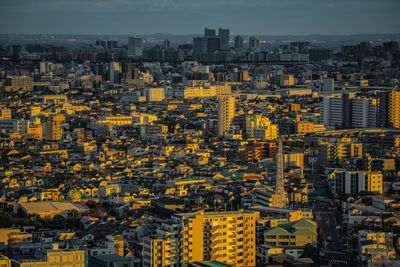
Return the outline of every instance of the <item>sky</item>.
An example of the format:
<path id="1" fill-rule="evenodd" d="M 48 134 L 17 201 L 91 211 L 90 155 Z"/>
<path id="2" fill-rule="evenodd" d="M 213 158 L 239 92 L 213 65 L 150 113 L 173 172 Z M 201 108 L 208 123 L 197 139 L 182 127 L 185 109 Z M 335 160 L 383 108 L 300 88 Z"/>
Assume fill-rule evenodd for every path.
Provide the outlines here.
<path id="1" fill-rule="evenodd" d="M 161 33 L 182 34 L 195 34 L 202 33 L 204 27 L 215 28 L 221 27 L 230 29 L 232 34 L 299 35 L 318 34 L 331 35 L 373 33 L 400 33 L 400 0 L 0 0 L 0 33 L 15 34 L 143 34 Z"/>

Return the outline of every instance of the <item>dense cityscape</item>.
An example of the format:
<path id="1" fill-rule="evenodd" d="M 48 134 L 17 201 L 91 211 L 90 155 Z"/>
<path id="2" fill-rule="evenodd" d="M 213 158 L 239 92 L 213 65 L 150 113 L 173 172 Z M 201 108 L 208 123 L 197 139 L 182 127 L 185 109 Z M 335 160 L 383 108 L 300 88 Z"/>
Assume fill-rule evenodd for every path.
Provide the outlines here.
<path id="1" fill-rule="evenodd" d="M 189 41 L 149 38 L 133 35 L 117 39 L 112 37 L 89 40 L 74 39 L 64 46 L 51 35 L 27 37 L 22 35 L 1 35 L 0 44 L 0 178 L 0 266 L 34 267 L 39 266 L 116 266 L 120 267 L 185 266 L 199 267 L 264 266 L 400 266 L 400 63 L 399 36 L 350 43 L 343 40 L 340 47 L 306 38 L 271 41 L 256 35 L 233 35 L 225 28 L 205 28 L 203 34 L 191 36 Z"/>

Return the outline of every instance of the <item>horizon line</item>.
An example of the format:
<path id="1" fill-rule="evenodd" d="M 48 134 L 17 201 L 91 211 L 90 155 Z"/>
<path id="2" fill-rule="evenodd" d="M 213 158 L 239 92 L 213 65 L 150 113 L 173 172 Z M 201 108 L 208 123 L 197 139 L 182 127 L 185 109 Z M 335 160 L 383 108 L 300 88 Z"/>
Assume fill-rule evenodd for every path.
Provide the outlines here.
<path id="1" fill-rule="evenodd" d="M 241 35 L 258 36 L 344 36 L 367 35 L 400 35 L 400 31 L 395 33 L 359 33 L 337 34 L 323 34 L 319 33 L 299 34 L 265 34 L 267 33 L 262 34 L 234 33 L 230 33 L 230 35 L 235 36 Z M 120 36 L 128 35 L 132 35 L 132 33 L 0 33 L 0 35 L 94 35 L 92 36 L 99 35 L 122 35 Z M 205 33 L 163 33 L 159 32 L 157 33 L 141 33 L 135 34 L 139 36 L 142 35 L 161 35 L 163 34 L 166 35 L 183 36 L 203 34 Z"/>

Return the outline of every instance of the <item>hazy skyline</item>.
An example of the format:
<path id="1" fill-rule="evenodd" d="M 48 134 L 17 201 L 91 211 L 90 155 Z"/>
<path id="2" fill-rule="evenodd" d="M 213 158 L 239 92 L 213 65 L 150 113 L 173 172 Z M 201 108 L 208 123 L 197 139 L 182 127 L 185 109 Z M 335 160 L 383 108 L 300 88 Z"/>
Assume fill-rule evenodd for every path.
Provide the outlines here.
<path id="1" fill-rule="evenodd" d="M 2 7 L 0 13 L 0 33 L 33 34 L 47 33 L 72 34 L 126 34 L 135 33 L 139 34 L 160 33 L 185 34 L 201 33 L 204 27 L 216 28 L 222 27 L 231 29 L 231 33 L 279 35 L 336 34 L 380 33 L 399 33 L 400 21 L 398 14 L 400 7 L 400 1 L 396 0 L 224 0 L 2 0 Z"/>

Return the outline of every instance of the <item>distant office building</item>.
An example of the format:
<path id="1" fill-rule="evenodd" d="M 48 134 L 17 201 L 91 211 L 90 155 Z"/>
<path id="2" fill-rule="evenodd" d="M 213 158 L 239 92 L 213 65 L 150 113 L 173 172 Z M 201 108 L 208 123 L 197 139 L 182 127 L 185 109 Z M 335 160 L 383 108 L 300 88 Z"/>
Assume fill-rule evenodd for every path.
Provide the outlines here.
<path id="1" fill-rule="evenodd" d="M 129 37 L 128 42 L 128 57 L 132 58 L 136 58 L 144 56 L 143 55 L 143 38 L 137 37 Z"/>
<path id="2" fill-rule="evenodd" d="M 400 128 L 400 91 L 387 91 L 378 93 L 378 127 Z"/>
<path id="3" fill-rule="evenodd" d="M 236 49 L 240 50 L 244 48 L 244 38 L 241 36 L 235 36 L 235 40 L 234 38 L 235 44 L 235 49 Z"/>
<path id="4" fill-rule="evenodd" d="M 170 49 L 170 41 L 167 39 L 166 38 L 163 42 L 163 48 L 166 50 Z"/>
<path id="5" fill-rule="evenodd" d="M 107 43 L 107 48 L 111 50 L 111 49 L 116 48 L 117 48 L 118 44 L 117 41 L 112 40 L 108 40 Z"/>
<path id="6" fill-rule="evenodd" d="M 205 38 L 201 37 L 194 37 L 193 40 L 193 53 L 195 54 L 206 53 L 207 51 L 207 44 L 205 40 Z"/>
<path id="7" fill-rule="evenodd" d="M 220 39 L 217 37 L 209 37 L 211 38 L 207 38 L 207 53 L 214 53 L 214 52 L 219 50 L 220 48 Z"/>
<path id="8" fill-rule="evenodd" d="M 95 42 L 95 46 L 102 47 L 105 49 L 107 48 L 107 42 L 104 40 L 96 40 Z"/>
<path id="9" fill-rule="evenodd" d="M 388 42 L 383 42 L 383 52 L 388 52 L 392 54 L 398 51 L 398 42 L 396 41 L 392 41 Z"/>
<path id="10" fill-rule="evenodd" d="M 218 133 L 219 137 L 224 135 L 226 131 L 230 130 L 232 121 L 235 115 L 235 97 L 231 95 L 222 95 L 217 99 L 219 99 L 218 106 Z"/>
<path id="11" fill-rule="evenodd" d="M 121 71 L 120 70 L 120 64 L 117 62 L 111 62 L 109 68 L 109 79 L 111 83 L 115 84 L 119 84 L 120 82 Z"/>
<path id="12" fill-rule="evenodd" d="M 254 50 L 258 50 L 260 47 L 260 41 L 257 37 L 253 36 L 252 35 L 249 39 L 249 49 Z"/>
<path id="13" fill-rule="evenodd" d="M 319 62 L 319 61 L 332 59 L 332 55 L 333 53 L 332 49 L 324 48 L 311 48 L 313 49 L 308 49 L 309 58 L 310 62 Z"/>
<path id="14" fill-rule="evenodd" d="M 205 38 L 216 37 L 216 33 L 215 29 L 211 29 L 205 28 L 204 31 L 204 36 Z"/>
<path id="15" fill-rule="evenodd" d="M 310 46 L 310 42 L 300 41 L 296 41 L 298 42 L 291 42 L 290 45 L 290 49 L 292 53 L 298 53 L 303 54 L 308 53 L 308 50 Z"/>
<path id="16" fill-rule="evenodd" d="M 225 29 L 219 28 L 218 32 L 218 36 L 220 39 L 220 50 L 225 51 L 230 49 L 230 42 L 229 44 L 230 38 L 229 33 L 229 29 Z"/>

